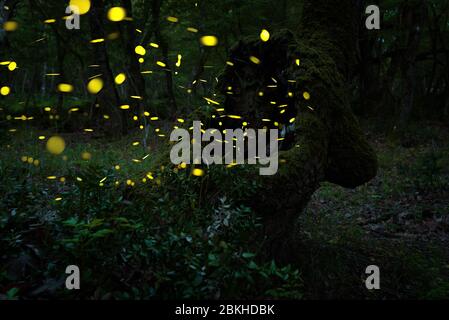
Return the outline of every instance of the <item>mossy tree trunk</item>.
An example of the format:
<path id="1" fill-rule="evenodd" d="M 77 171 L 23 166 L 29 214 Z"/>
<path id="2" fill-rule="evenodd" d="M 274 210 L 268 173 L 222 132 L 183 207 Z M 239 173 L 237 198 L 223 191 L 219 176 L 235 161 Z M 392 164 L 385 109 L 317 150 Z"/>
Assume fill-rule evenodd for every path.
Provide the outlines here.
<path id="1" fill-rule="evenodd" d="M 239 89 L 239 95 L 228 95 L 225 105 L 227 112 L 240 113 L 249 123 L 260 124 L 259 117 L 264 117 L 288 126 L 290 116 L 296 117 L 293 141 L 287 150 L 280 152 L 279 157 L 281 162 L 278 173 L 274 176 L 259 176 L 256 169 L 250 179 L 258 179 L 260 187 L 257 198 L 248 199 L 249 205 L 263 217 L 264 234 L 269 254 L 278 258 L 290 259 L 295 250 L 295 224 L 298 216 L 323 181 L 329 181 L 352 189 L 374 178 L 377 171 L 377 158 L 366 139 L 349 107 L 349 94 L 348 81 L 355 65 L 357 14 L 355 3 L 351 0 L 307 0 L 304 5 L 303 15 L 299 29 L 294 35 L 288 31 L 277 33 L 267 43 L 256 39 L 244 39 L 231 49 L 230 59 L 235 65 L 227 68 L 223 76 L 223 91 L 230 87 Z M 286 112 L 281 116 L 277 113 L 265 111 L 272 100 L 289 105 Z M 268 92 L 267 86 L 273 78 L 278 80 L 276 91 Z M 257 56 L 262 63 L 256 65 L 248 61 L 250 56 Z M 265 95 L 261 98 L 259 92 L 265 90 Z M 253 79 L 248 79 L 248 75 L 253 75 Z"/>

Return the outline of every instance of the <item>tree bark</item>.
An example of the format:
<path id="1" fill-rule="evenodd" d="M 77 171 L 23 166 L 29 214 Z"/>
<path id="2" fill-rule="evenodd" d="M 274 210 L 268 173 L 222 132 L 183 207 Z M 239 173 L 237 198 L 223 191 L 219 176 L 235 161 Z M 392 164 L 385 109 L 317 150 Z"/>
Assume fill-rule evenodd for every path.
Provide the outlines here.
<path id="1" fill-rule="evenodd" d="M 141 73 L 140 68 L 140 64 L 136 56 L 135 49 L 137 42 L 136 29 L 134 23 L 131 21 L 127 21 L 124 25 L 124 36 L 125 34 L 124 42 L 125 52 L 128 59 L 128 72 L 129 78 L 128 95 L 128 99 L 132 96 L 138 96 L 142 98 L 137 100 L 134 104 L 140 115 L 144 120 L 144 106 L 142 101 L 148 101 L 146 94 L 145 85 L 145 81 Z M 133 17 L 133 11 L 132 4 L 131 0 L 123 0 L 123 4 L 129 16 Z"/>
<path id="2" fill-rule="evenodd" d="M 413 110 L 415 94 L 417 87 L 417 78 L 416 61 L 419 47 L 421 40 L 421 29 L 423 28 L 423 24 L 426 7 L 424 1 L 420 1 L 415 4 L 405 4 L 405 8 L 402 17 L 405 21 L 405 27 L 407 31 L 407 42 L 401 61 L 401 67 L 402 77 L 404 80 L 404 88 L 401 96 L 403 96 L 401 106 L 399 121 L 399 125 L 400 129 L 404 129 L 408 123 Z"/>
<path id="3" fill-rule="evenodd" d="M 294 227 L 297 218 L 321 183 L 326 180 L 348 188 L 354 188 L 371 180 L 377 173 L 377 157 L 365 138 L 349 105 L 350 92 L 347 84 L 356 66 L 357 26 L 357 12 L 353 0 L 307 0 L 304 4 L 302 23 L 296 36 L 288 31 L 277 33 L 266 43 L 257 38 L 251 38 L 239 41 L 231 50 L 229 60 L 235 64 L 227 67 L 222 78 L 221 88 L 224 94 L 231 87 L 239 91 L 239 95 L 227 95 L 225 106 L 227 112 L 241 115 L 245 121 L 254 125 L 264 125 L 259 118 L 268 118 L 290 128 L 289 119 L 296 118 L 291 145 L 279 154 L 281 164 L 276 176 L 260 176 L 257 168 L 247 179 L 259 181 L 258 198 L 247 199 L 247 203 L 262 217 L 268 254 L 285 261 L 293 258 L 297 241 Z M 269 110 L 270 101 L 288 105 L 284 114 Z M 267 92 L 267 85 L 275 78 L 279 85 L 271 92 Z M 255 56 L 261 60 L 260 64 L 249 63 L 249 56 Z M 310 93 L 310 100 L 304 98 L 304 92 Z M 257 95 L 261 90 L 267 93 L 262 97 Z M 300 66 L 295 62 L 300 58 Z"/>
<path id="4" fill-rule="evenodd" d="M 105 124 L 105 131 L 112 135 L 126 134 L 127 130 L 127 119 L 120 109 L 120 100 L 119 95 L 115 86 L 113 74 L 110 66 L 109 59 L 105 42 L 92 44 L 94 63 L 99 65 L 104 83 L 104 87 L 97 97 L 97 101 L 104 112 L 110 116 L 110 118 Z M 89 15 L 89 20 L 92 39 L 105 39 L 105 34 L 103 21 L 104 11 L 104 4 L 102 0 L 93 0 L 91 9 Z"/>
<path id="5" fill-rule="evenodd" d="M 173 79 L 171 65 L 168 58 L 168 45 L 163 36 L 161 31 L 160 20 L 160 13 L 162 4 L 162 0 L 152 0 L 152 20 L 151 27 L 154 33 L 155 38 L 162 51 L 162 56 L 167 67 L 167 70 L 165 70 L 165 79 L 167 96 L 173 112 L 177 110 L 177 106 L 176 99 L 174 94 Z"/>

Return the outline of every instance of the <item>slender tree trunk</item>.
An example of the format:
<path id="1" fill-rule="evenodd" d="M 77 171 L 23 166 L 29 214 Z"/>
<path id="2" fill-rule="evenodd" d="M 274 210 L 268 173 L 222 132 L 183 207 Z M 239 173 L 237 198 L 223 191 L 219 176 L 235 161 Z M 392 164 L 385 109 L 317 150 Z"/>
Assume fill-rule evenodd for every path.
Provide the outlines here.
<path id="1" fill-rule="evenodd" d="M 124 42 L 125 52 L 128 59 L 128 74 L 129 78 L 128 93 L 128 99 L 132 96 L 138 96 L 142 99 L 134 99 L 135 103 L 133 103 L 137 108 L 139 115 L 143 117 L 144 110 L 144 106 L 143 101 L 147 102 L 146 92 L 145 87 L 145 81 L 141 73 L 140 64 L 137 57 L 135 52 L 135 48 L 137 44 L 137 38 L 135 24 L 131 21 L 127 21 L 124 25 Z M 129 16 L 133 17 L 133 10 L 131 0 L 123 0 L 123 4 Z"/>
<path id="2" fill-rule="evenodd" d="M 152 22 L 151 26 L 154 31 L 155 38 L 160 47 L 162 51 L 162 55 L 167 68 L 165 72 L 166 87 L 167 95 L 172 111 L 177 111 L 177 105 L 175 96 L 174 92 L 172 70 L 171 65 L 169 61 L 168 54 L 168 44 L 165 40 L 163 36 L 161 31 L 160 20 L 160 12 L 163 0 L 152 0 Z"/>
<path id="3" fill-rule="evenodd" d="M 64 68 L 65 52 L 65 48 L 61 42 L 61 40 L 57 35 L 56 37 L 57 61 L 58 71 L 60 75 L 59 78 L 59 82 L 64 84 L 65 80 L 65 72 Z M 59 115 L 62 111 L 64 102 L 64 93 L 60 92 L 58 92 L 58 99 L 56 109 Z"/>
<path id="4" fill-rule="evenodd" d="M 132 21 L 127 21 L 124 26 L 125 53 L 128 58 L 128 73 L 129 77 L 128 86 L 128 95 L 127 99 L 131 99 L 133 102 L 129 103 L 133 106 L 133 108 L 138 110 L 140 123 L 145 129 L 146 134 L 144 136 L 142 140 L 145 149 L 147 146 L 147 138 L 149 130 L 147 121 L 145 115 L 145 104 L 149 104 L 149 100 L 146 91 L 145 81 L 140 69 L 140 64 L 136 55 L 135 50 L 137 43 L 137 37 L 135 25 Z M 133 17 L 133 9 L 131 0 L 123 0 L 123 4 L 129 16 Z M 153 114 L 157 114 L 156 110 L 148 110 Z"/>
<path id="5" fill-rule="evenodd" d="M 5 8 L 5 0 L 0 0 L 0 26 L 4 26 L 3 25 L 7 20 L 7 11 Z M 3 46 L 3 42 L 5 38 L 6 34 L 6 31 L 2 28 L 0 28 L 0 41 L 1 47 Z"/>
<path id="6" fill-rule="evenodd" d="M 406 126 L 412 113 L 415 97 L 415 92 L 417 89 L 417 79 L 416 60 L 421 39 L 421 36 L 426 8 L 424 1 L 420 1 L 419 3 L 411 5 L 406 4 L 405 14 L 404 15 L 405 23 L 408 29 L 407 45 L 402 57 L 401 66 L 402 76 L 404 80 L 404 90 L 402 96 L 403 96 L 399 120 L 399 126 L 402 130 Z"/>
<path id="7" fill-rule="evenodd" d="M 94 63 L 99 65 L 104 83 L 104 89 L 97 95 L 97 100 L 103 113 L 109 115 L 110 119 L 106 122 L 105 127 L 106 131 L 111 135 L 126 134 L 127 130 L 127 121 L 126 114 L 119 109 L 120 105 L 120 99 L 117 90 L 115 86 L 113 74 L 110 67 L 109 59 L 105 42 L 101 42 L 92 44 L 93 50 Z M 92 39 L 104 39 L 105 37 L 103 18 L 105 13 L 104 10 L 104 4 L 102 0 L 93 0 L 91 9 L 89 15 L 89 20 Z"/>

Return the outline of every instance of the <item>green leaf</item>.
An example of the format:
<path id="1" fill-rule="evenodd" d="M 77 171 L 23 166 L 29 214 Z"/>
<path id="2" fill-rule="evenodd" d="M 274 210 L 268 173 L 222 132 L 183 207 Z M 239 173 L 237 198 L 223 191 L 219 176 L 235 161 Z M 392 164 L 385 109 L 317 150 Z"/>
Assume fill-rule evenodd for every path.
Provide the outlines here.
<path id="1" fill-rule="evenodd" d="M 19 289 L 15 287 L 7 291 L 6 295 L 8 299 L 14 299 L 16 298 L 19 291 Z"/>
<path id="2" fill-rule="evenodd" d="M 248 252 L 246 252 L 242 254 L 242 257 L 248 259 L 252 258 L 256 256 L 256 254 Z"/>
<path id="3" fill-rule="evenodd" d="M 258 268 L 258 265 L 253 261 L 251 261 L 248 265 L 248 266 L 251 270 L 252 268 L 253 270 Z"/>
<path id="4" fill-rule="evenodd" d="M 99 238 L 104 237 L 114 232 L 112 231 L 114 230 L 108 229 L 102 229 L 98 231 L 93 234 L 94 239 L 95 238 Z"/>

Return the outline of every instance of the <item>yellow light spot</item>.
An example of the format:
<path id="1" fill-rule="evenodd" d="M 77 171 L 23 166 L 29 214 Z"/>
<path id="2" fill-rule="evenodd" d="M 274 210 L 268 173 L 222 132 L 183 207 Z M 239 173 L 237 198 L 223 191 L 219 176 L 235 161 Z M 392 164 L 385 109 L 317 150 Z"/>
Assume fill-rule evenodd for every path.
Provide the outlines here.
<path id="1" fill-rule="evenodd" d="M 65 149 L 65 142 L 61 137 L 57 136 L 53 136 L 47 141 L 46 145 L 47 151 L 51 153 L 51 154 L 58 155 L 62 153 Z"/>
<path id="2" fill-rule="evenodd" d="M 270 38 L 270 34 L 268 30 L 264 29 L 263 29 L 260 34 L 260 37 L 262 41 L 267 42 Z"/>
<path id="3" fill-rule="evenodd" d="M 26 156 L 22 156 L 21 159 L 22 162 L 27 162 L 28 161 L 28 157 Z"/>
<path id="4" fill-rule="evenodd" d="M 145 62 L 144 58 L 139 58 L 138 60 L 140 64 L 143 64 Z"/>
<path id="5" fill-rule="evenodd" d="M 131 109 L 130 108 L 130 106 L 128 105 L 124 105 L 120 106 L 120 109 L 125 110 Z"/>
<path id="6" fill-rule="evenodd" d="M 11 90 L 10 89 L 8 86 L 3 86 L 2 88 L 1 86 L 0 93 L 2 96 L 6 96 L 9 95 Z"/>
<path id="7" fill-rule="evenodd" d="M 193 33 L 197 33 L 198 31 L 198 29 L 192 27 L 188 27 L 187 30 L 188 31 Z"/>
<path id="8" fill-rule="evenodd" d="M 154 178 L 151 172 L 148 172 L 146 176 L 148 179 L 153 180 L 154 180 Z"/>
<path id="9" fill-rule="evenodd" d="M 11 62 L 10 64 L 9 62 L 8 68 L 10 71 L 14 71 L 17 67 L 17 63 L 15 62 Z"/>
<path id="10" fill-rule="evenodd" d="M 234 63 L 230 61 L 228 61 L 225 63 L 229 66 L 234 66 Z"/>
<path id="11" fill-rule="evenodd" d="M 311 97 L 309 93 L 308 92 L 304 92 L 303 95 L 304 99 L 306 100 L 310 100 Z"/>
<path id="12" fill-rule="evenodd" d="M 177 57 L 178 59 L 176 64 L 176 68 L 177 67 L 179 68 L 181 65 L 182 59 L 182 55 L 180 54 L 179 53 Z"/>
<path id="13" fill-rule="evenodd" d="M 132 144 L 133 146 L 137 146 L 141 143 L 139 142 L 133 142 Z"/>
<path id="14" fill-rule="evenodd" d="M 55 23 L 57 21 L 54 19 L 48 19 L 43 22 L 47 24 Z"/>
<path id="15" fill-rule="evenodd" d="M 250 56 L 250 61 L 257 65 L 261 63 L 261 60 L 258 58 L 254 56 Z"/>
<path id="16" fill-rule="evenodd" d="M 81 156 L 82 160 L 89 161 L 87 160 L 91 160 L 92 156 L 91 153 L 90 153 L 86 151 L 84 152 L 82 152 Z"/>
<path id="17" fill-rule="evenodd" d="M 144 56 L 146 53 L 146 49 L 142 46 L 140 45 L 135 48 L 135 53 L 139 55 Z"/>
<path id="18" fill-rule="evenodd" d="M 115 82 L 118 86 L 119 85 L 123 84 L 126 80 L 126 75 L 123 73 L 118 74 L 115 78 Z"/>
<path id="19" fill-rule="evenodd" d="M 39 136 L 38 139 L 41 140 L 45 140 L 46 137 L 44 136 Z"/>
<path id="20" fill-rule="evenodd" d="M 109 40 L 115 40 L 119 38 L 120 34 L 119 32 L 113 32 L 109 34 L 108 33 L 107 38 Z"/>
<path id="21" fill-rule="evenodd" d="M 35 166 L 39 166 L 40 162 L 39 160 L 34 160 L 33 165 Z"/>
<path id="22" fill-rule="evenodd" d="M 63 199 L 60 197 L 56 198 L 55 197 L 55 201 L 61 201 Z"/>
<path id="23" fill-rule="evenodd" d="M 35 160 L 31 157 L 27 159 L 27 162 L 30 164 L 32 164 L 34 161 Z"/>
<path id="24" fill-rule="evenodd" d="M 68 93 L 72 92 L 74 88 L 73 87 L 73 86 L 69 84 L 62 83 L 58 85 L 58 89 L 59 91 L 64 93 Z"/>
<path id="25" fill-rule="evenodd" d="M 203 98 L 209 103 L 217 105 L 220 105 L 220 103 L 209 98 L 205 97 Z"/>
<path id="26" fill-rule="evenodd" d="M 66 179 L 65 177 L 62 177 L 58 180 L 61 180 L 59 181 L 63 183 L 67 180 Z"/>
<path id="27" fill-rule="evenodd" d="M 289 120 L 290 123 L 294 123 L 296 120 L 296 118 L 293 118 Z"/>
<path id="28" fill-rule="evenodd" d="M 155 43 L 150 43 L 150 46 L 155 48 L 159 48 L 159 45 Z"/>
<path id="29" fill-rule="evenodd" d="M 98 39 L 94 39 L 90 41 L 92 44 L 101 43 L 105 41 L 105 40 L 104 38 L 100 38 Z"/>
<path id="30" fill-rule="evenodd" d="M 48 176 L 47 179 L 50 180 L 55 180 L 58 178 L 55 176 Z"/>
<path id="31" fill-rule="evenodd" d="M 161 67 L 166 67 L 166 64 L 164 62 L 158 61 L 157 60 L 156 64 Z"/>
<path id="32" fill-rule="evenodd" d="M 228 115 L 229 118 L 234 119 L 240 119 L 243 117 L 236 115 Z"/>
<path id="33" fill-rule="evenodd" d="M 89 82 L 87 87 L 88 91 L 92 94 L 97 94 L 103 89 L 104 83 L 102 79 L 100 78 L 95 78 L 90 81 Z"/>
<path id="34" fill-rule="evenodd" d="M 207 46 L 211 46 L 209 47 L 216 46 L 218 43 L 218 38 L 214 36 L 208 35 L 210 36 L 205 36 L 201 37 L 200 41 L 202 45 Z"/>
<path id="35" fill-rule="evenodd" d="M 160 119 L 157 117 L 151 117 L 150 120 L 152 121 L 156 121 Z"/>
<path id="36" fill-rule="evenodd" d="M 8 21 L 4 23 L 3 28 L 6 31 L 11 32 L 17 30 L 18 26 L 18 23 L 14 21 Z"/>
<path id="37" fill-rule="evenodd" d="M 183 119 L 178 119 L 176 120 L 180 123 L 184 123 L 186 121 Z"/>
<path id="38" fill-rule="evenodd" d="M 115 22 L 119 22 L 125 19 L 126 15 L 126 11 L 124 8 L 120 7 L 113 7 L 108 11 L 107 16 L 109 20 Z"/>
<path id="39" fill-rule="evenodd" d="M 300 66 L 300 59 L 296 59 L 295 62 L 297 66 Z"/>
<path id="40" fill-rule="evenodd" d="M 174 23 L 176 23 L 180 20 L 177 18 L 172 16 L 168 16 L 170 17 L 167 17 L 167 21 Z"/>
<path id="41" fill-rule="evenodd" d="M 203 176 L 205 174 L 204 170 L 196 168 L 196 170 L 195 168 L 192 172 L 192 175 L 199 177 Z"/>
<path id="42" fill-rule="evenodd" d="M 90 7 L 91 5 L 90 0 L 70 0 L 70 6 L 75 7 L 76 7 L 80 15 L 83 15 L 90 11 Z M 75 13 L 77 13 L 76 11 Z"/>
<path id="43" fill-rule="evenodd" d="M 120 170 L 120 166 L 118 165 L 117 164 L 114 168 L 116 169 L 114 170 L 118 170 L 116 171 Z"/>

